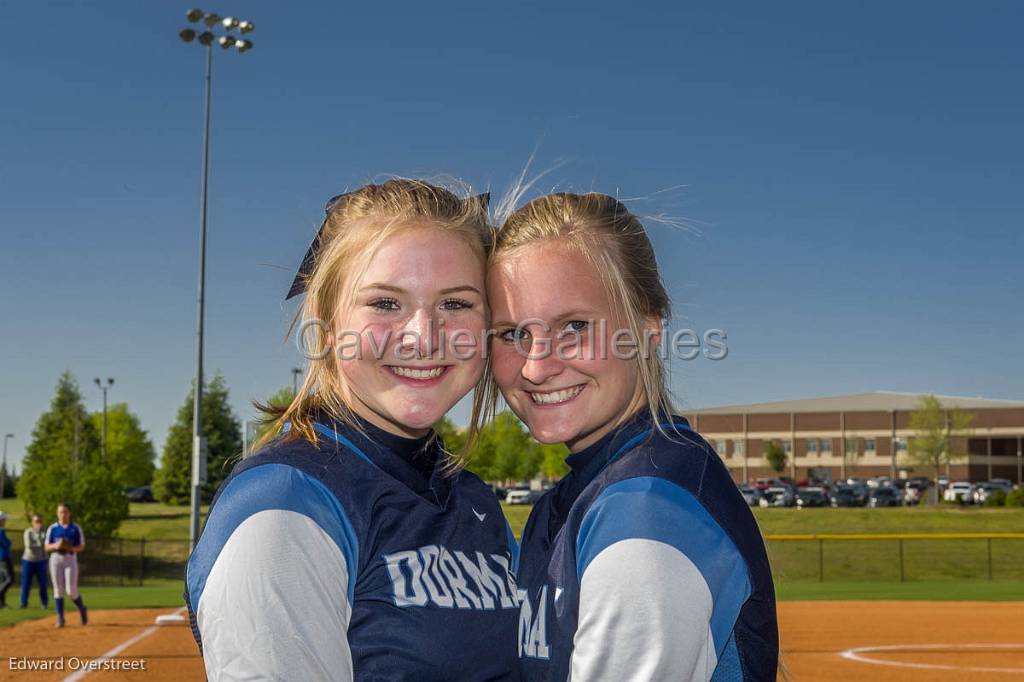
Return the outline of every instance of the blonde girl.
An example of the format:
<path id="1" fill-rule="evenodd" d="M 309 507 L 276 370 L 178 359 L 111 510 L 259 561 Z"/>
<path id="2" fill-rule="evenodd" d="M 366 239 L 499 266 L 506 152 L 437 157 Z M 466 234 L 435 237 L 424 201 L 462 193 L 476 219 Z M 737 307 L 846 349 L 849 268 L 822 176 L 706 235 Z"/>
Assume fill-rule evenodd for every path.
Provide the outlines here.
<path id="1" fill-rule="evenodd" d="M 492 394 L 478 400 L 478 412 L 493 411 L 495 387 L 540 442 L 567 444 L 570 473 L 534 506 L 522 538 L 518 585 L 522 599 L 517 651 L 523 680 L 775 680 L 778 647 L 774 592 L 764 545 L 756 523 L 720 458 L 672 409 L 659 347 L 670 305 L 645 229 L 623 204 L 608 195 L 592 194 L 553 194 L 532 201 L 510 215 L 499 229 L 487 279 L 494 329 Z"/>
<path id="2" fill-rule="evenodd" d="M 431 426 L 480 381 L 485 362 L 479 348 L 488 319 L 484 285 L 485 252 L 489 236 L 485 198 L 461 199 L 446 189 L 413 179 L 369 185 L 329 201 L 324 223 L 301 266 L 290 295 L 305 293 L 298 330 L 308 359 L 303 386 L 289 406 L 269 410 L 268 422 L 284 431 L 238 465 L 220 489 L 187 570 L 187 599 L 194 632 L 210 679 L 353 680 L 503 680 L 514 673 L 514 634 L 519 618 L 513 577 L 518 549 L 492 491 L 445 451 Z"/>

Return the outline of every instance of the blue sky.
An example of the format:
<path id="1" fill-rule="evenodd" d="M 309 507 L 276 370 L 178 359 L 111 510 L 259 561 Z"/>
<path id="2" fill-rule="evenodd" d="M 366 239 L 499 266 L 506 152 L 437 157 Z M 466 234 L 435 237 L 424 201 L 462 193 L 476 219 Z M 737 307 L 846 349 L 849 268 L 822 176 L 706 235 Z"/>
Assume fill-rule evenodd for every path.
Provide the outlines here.
<path id="1" fill-rule="evenodd" d="M 239 416 L 251 417 L 249 402 L 288 384 L 299 354 L 282 340 L 294 306 L 280 301 L 332 194 L 385 174 L 450 174 L 500 194 L 536 147 L 538 171 L 563 163 L 544 180 L 543 189 L 597 190 L 629 197 L 636 212 L 684 217 L 698 232 L 649 226 L 676 307 L 675 327 L 726 329 L 730 352 L 726 360 L 681 362 L 673 366 L 673 387 L 682 406 L 699 406 L 889 389 L 1024 399 L 1022 272 L 1024 57 L 1020 39 L 1024 7 L 1014 2 L 813 2 L 704 4 L 540 3 L 494 7 L 487 3 L 289 3 L 234 0 L 203 8 L 254 20 L 254 51 L 215 54 L 207 314 L 207 368 L 225 374 Z M 0 415 L 0 431 L 16 433 L 8 456 L 17 463 L 63 369 L 76 374 L 91 409 L 101 406 L 93 376 L 115 377 L 110 399 L 129 402 L 159 449 L 193 374 L 203 63 L 202 49 L 177 40 L 187 6 L 171 2 L 1 2 L 0 114 Z"/>

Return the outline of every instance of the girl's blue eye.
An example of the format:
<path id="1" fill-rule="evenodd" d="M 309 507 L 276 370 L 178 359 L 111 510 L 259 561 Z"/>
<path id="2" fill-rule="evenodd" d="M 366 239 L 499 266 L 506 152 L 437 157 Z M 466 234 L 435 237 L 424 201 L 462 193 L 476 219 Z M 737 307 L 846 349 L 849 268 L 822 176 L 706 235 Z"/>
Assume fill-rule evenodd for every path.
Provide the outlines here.
<path id="1" fill-rule="evenodd" d="M 499 336 L 504 342 L 509 343 L 522 342 L 529 337 L 528 331 L 522 328 L 512 328 L 501 332 Z"/>
<path id="2" fill-rule="evenodd" d="M 573 333 L 581 333 L 587 330 L 590 325 L 589 321 L 583 320 L 571 320 L 565 326 L 565 331 Z"/>
<path id="3" fill-rule="evenodd" d="M 380 298 L 374 299 L 368 302 L 367 306 L 383 311 L 393 311 L 399 309 L 399 304 L 397 300 L 393 298 L 388 298 Z"/>
<path id="4" fill-rule="evenodd" d="M 441 304 L 441 309 L 446 310 L 453 310 L 470 309 L 474 306 L 472 303 L 463 299 L 453 298 L 445 299 Z"/>

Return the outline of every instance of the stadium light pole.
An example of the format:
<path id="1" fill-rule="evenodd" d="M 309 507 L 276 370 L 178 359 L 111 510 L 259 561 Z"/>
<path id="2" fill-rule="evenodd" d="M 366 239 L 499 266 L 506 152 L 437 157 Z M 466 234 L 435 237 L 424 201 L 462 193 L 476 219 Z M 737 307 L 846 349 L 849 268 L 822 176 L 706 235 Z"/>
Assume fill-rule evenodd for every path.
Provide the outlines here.
<path id="1" fill-rule="evenodd" d="M 94 378 L 95 385 L 101 389 L 103 396 L 102 429 L 101 452 L 102 461 L 105 463 L 107 458 L 107 390 L 113 386 L 114 382 L 114 378 L 108 378 L 106 384 L 103 384 L 99 378 Z"/>
<path id="2" fill-rule="evenodd" d="M 291 372 L 293 376 L 293 397 L 298 395 L 298 377 L 304 371 L 300 368 L 292 368 Z"/>
<path id="3" fill-rule="evenodd" d="M 5 483 L 7 472 L 7 448 L 8 440 L 14 437 L 14 434 L 9 433 L 4 435 L 2 468 L 0 468 L 0 499 L 3 499 L 5 491 Z"/>
<path id="4" fill-rule="evenodd" d="M 193 447 L 191 469 L 190 548 L 194 549 L 199 535 L 199 515 L 202 485 L 206 482 L 206 441 L 203 435 L 201 414 L 203 385 L 203 357 L 204 305 L 207 221 L 207 212 L 212 64 L 212 47 L 215 43 L 225 50 L 236 48 L 240 54 L 253 48 L 252 41 L 234 36 L 231 32 L 236 30 L 243 35 L 255 30 L 252 22 L 231 17 L 222 17 L 218 14 L 194 8 L 185 13 L 189 23 L 200 24 L 201 33 L 188 26 L 179 32 L 179 37 L 186 43 L 195 42 L 206 50 L 203 142 L 198 287 L 197 295 L 196 370 L 194 381 L 193 430 Z M 213 28 L 220 25 L 225 33 L 216 36 Z"/>

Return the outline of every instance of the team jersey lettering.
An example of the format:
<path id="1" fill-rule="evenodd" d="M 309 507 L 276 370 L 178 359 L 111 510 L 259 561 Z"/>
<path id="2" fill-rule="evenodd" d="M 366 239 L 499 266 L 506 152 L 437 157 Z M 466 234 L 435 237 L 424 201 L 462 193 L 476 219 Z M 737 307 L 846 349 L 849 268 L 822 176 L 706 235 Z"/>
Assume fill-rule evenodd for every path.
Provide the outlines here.
<path id="1" fill-rule="evenodd" d="M 546 613 L 548 588 L 545 584 L 540 591 L 536 614 L 533 611 L 527 590 L 523 589 L 517 590 L 520 602 L 519 643 L 518 650 L 520 659 L 524 657 L 546 660 L 550 659 L 550 647 L 548 643 L 546 629 Z M 555 588 L 557 593 L 560 588 Z"/>
<path id="2" fill-rule="evenodd" d="M 451 551 L 440 545 L 427 545 L 415 550 L 406 550 L 383 555 L 392 584 L 395 605 L 401 607 L 423 607 L 429 604 L 442 608 L 493 610 L 498 602 L 503 610 L 518 607 L 518 592 L 509 568 L 508 557 L 497 554 L 486 555 L 479 551 L 475 551 L 475 561 L 461 551 Z"/>

